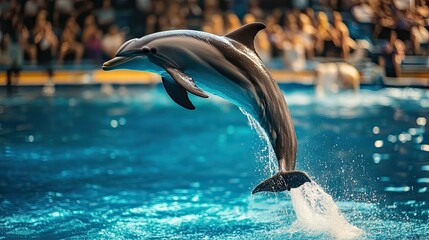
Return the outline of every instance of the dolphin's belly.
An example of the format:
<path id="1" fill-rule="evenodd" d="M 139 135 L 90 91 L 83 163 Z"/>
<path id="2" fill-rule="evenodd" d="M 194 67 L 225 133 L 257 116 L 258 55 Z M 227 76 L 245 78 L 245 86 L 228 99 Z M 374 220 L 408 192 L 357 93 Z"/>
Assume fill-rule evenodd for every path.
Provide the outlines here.
<path id="1" fill-rule="evenodd" d="M 248 91 L 241 86 L 230 79 L 225 77 L 219 73 L 208 68 L 203 71 L 199 70 L 198 73 L 191 73 L 194 71 L 190 71 L 197 86 L 206 92 L 220 97 L 234 104 L 243 109 L 247 112 L 252 115 L 256 115 L 257 109 L 255 109 L 256 105 L 256 101 L 252 95 Z"/>

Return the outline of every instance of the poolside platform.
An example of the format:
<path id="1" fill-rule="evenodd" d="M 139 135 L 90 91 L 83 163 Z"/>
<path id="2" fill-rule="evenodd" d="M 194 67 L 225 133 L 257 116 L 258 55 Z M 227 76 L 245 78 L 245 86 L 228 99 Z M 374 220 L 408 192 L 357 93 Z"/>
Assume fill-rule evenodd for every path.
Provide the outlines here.
<path id="1" fill-rule="evenodd" d="M 161 81 L 160 75 L 140 71 L 120 70 L 105 72 L 97 65 L 84 63 L 80 65 L 54 65 L 54 74 L 52 79 L 55 84 L 60 85 L 91 85 L 114 84 L 120 85 L 135 84 L 154 84 Z M 383 76 L 383 70 L 378 66 L 370 61 L 370 59 L 366 59 L 354 64 L 361 73 L 361 84 L 380 84 L 380 77 L 382 77 L 383 82 L 386 86 L 403 87 L 411 86 L 414 87 L 429 87 L 429 57 L 421 56 L 407 56 L 403 62 L 401 68 L 401 72 L 399 76 L 395 78 L 391 78 Z M 281 59 L 275 59 L 267 65 L 274 79 L 280 83 L 295 83 L 309 85 L 313 85 L 315 78 L 314 69 L 317 64 L 323 62 L 339 62 L 344 60 L 339 58 L 317 58 L 308 61 L 304 71 L 295 72 L 284 68 L 283 63 Z M 46 84 L 48 80 L 48 74 L 42 67 L 29 65 L 24 65 L 23 70 L 20 74 L 18 86 L 42 86 Z M 6 70 L 0 71 L 0 86 L 6 86 Z"/>
<path id="2" fill-rule="evenodd" d="M 161 80 L 160 76 L 155 74 L 137 71 L 121 70 L 106 72 L 100 69 L 94 70 L 59 70 L 54 72 L 53 82 L 58 85 L 69 85 L 114 84 L 154 84 L 160 82 Z M 294 72 L 282 70 L 271 70 L 272 75 L 275 80 L 279 82 L 297 82 L 303 84 L 313 84 L 314 76 L 313 71 Z M 21 71 L 18 84 L 20 86 L 42 86 L 47 82 L 48 76 L 46 71 Z M 0 86 L 4 86 L 6 83 L 6 72 L 0 72 Z"/>

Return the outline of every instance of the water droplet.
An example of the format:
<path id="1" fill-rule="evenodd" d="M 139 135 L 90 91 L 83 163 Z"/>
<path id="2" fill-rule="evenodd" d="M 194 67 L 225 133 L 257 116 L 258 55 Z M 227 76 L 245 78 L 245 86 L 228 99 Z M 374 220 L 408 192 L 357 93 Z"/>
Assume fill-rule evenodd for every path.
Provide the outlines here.
<path id="1" fill-rule="evenodd" d="M 399 187 L 395 187 L 391 186 L 392 187 L 386 187 L 384 190 L 384 191 L 389 192 L 406 192 L 410 191 L 411 188 L 408 186 Z"/>
<path id="2" fill-rule="evenodd" d="M 415 138 L 415 142 L 418 143 L 422 143 L 423 139 L 423 136 L 419 136 Z"/>
<path id="3" fill-rule="evenodd" d="M 378 126 L 374 126 L 372 130 L 374 134 L 379 134 L 380 132 L 380 130 Z"/>
<path id="4" fill-rule="evenodd" d="M 417 182 L 420 183 L 429 183 L 429 178 L 421 178 L 417 179 Z"/>
<path id="5" fill-rule="evenodd" d="M 112 128 L 117 128 L 118 124 L 118 121 L 116 120 L 112 120 L 111 119 L 110 124 Z"/>
<path id="6" fill-rule="evenodd" d="M 126 119 L 123 117 L 122 116 L 119 120 L 119 124 L 122 126 L 126 124 Z"/>
<path id="7" fill-rule="evenodd" d="M 378 148 L 381 148 L 383 145 L 384 144 L 382 140 L 378 140 L 374 142 L 374 146 Z"/>
<path id="8" fill-rule="evenodd" d="M 406 133 L 402 133 L 398 136 L 399 142 L 400 140 L 403 144 L 404 143 L 408 141 L 411 141 L 412 137 L 410 134 Z"/>
<path id="9" fill-rule="evenodd" d="M 422 144 L 420 147 L 421 150 L 424 151 L 429 152 L 429 145 L 427 144 Z"/>
<path id="10" fill-rule="evenodd" d="M 393 135 L 389 135 L 388 137 L 388 141 L 394 143 L 397 141 L 397 137 Z"/>
<path id="11" fill-rule="evenodd" d="M 60 212 L 52 212 L 50 215 L 54 217 L 58 217 L 62 215 L 61 214 Z"/>
<path id="12" fill-rule="evenodd" d="M 381 155 L 378 153 L 374 153 L 373 156 L 374 163 L 378 164 L 381 160 Z"/>
<path id="13" fill-rule="evenodd" d="M 417 125 L 424 126 L 426 125 L 427 121 L 425 117 L 418 117 L 416 121 Z"/>

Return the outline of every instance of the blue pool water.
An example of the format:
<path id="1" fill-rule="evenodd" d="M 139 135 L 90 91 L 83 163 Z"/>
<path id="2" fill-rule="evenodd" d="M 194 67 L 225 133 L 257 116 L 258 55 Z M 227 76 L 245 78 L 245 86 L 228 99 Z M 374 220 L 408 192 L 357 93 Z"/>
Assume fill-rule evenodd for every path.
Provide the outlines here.
<path id="1" fill-rule="evenodd" d="M 161 86 L 117 88 L 112 95 L 105 95 L 96 87 L 66 87 L 57 89 L 56 95 L 51 97 L 42 96 L 40 88 L 26 88 L 11 96 L 0 95 L 0 238 L 28 238 L 55 239 L 59 238 L 122 239 L 292 239 L 332 239 L 341 228 L 330 231 L 319 231 L 296 224 L 297 214 L 305 214 L 298 208 L 296 212 L 289 193 L 250 195 L 254 186 L 270 175 L 267 144 L 250 128 L 246 117 L 235 106 L 213 97 L 208 100 L 192 98 L 197 108 L 194 112 L 183 109 L 171 101 Z M 360 94 L 342 93 L 327 99 L 318 99 L 311 88 L 283 85 L 283 89 L 293 117 L 298 139 L 298 168 L 305 170 L 334 200 L 347 220 L 365 232 L 359 239 L 428 239 L 429 233 L 429 91 L 420 89 L 363 89 Z"/>

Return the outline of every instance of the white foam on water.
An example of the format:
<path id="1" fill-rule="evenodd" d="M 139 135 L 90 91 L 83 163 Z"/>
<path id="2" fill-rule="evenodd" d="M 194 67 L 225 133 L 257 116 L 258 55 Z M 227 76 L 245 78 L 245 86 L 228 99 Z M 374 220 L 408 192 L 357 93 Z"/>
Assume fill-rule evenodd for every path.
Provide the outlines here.
<path id="1" fill-rule="evenodd" d="M 338 239 L 355 239 L 363 235 L 365 232 L 349 223 L 345 218 L 331 196 L 322 189 L 313 179 L 311 183 L 306 183 L 299 188 L 291 189 L 290 193 L 292 204 L 296 214 L 297 219 L 288 231 L 291 232 L 304 231 L 311 235 L 317 235 L 327 233 Z M 268 151 L 268 166 L 267 171 L 271 176 L 278 172 L 277 160 L 274 152 L 271 146 L 269 138 L 264 130 L 257 121 L 247 112 L 240 108 L 244 115 L 247 116 L 249 124 L 252 129 L 255 129 L 260 138 L 266 142 L 267 146 L 262 152 Z M 271 215 L 269 219 L 273 219 Z M 253 197 L 251 201 L 253 203 Z"/>
<path id="2" fill-rule="evenodd" d="M 299 231 L 305 230 L 310 234 L 328 233 L 337 239 L 355 239 L 363 235 L 364 231 L 354 226 L 347 221 L 335 203 L 332 197 L 323 190 L 316 182 L 312 181 L 311 183 L 306 183 L 300 187 L 295 189 L 291 189 L 290 193 L 293 207 L 295 211 L 297 219 L 291 228 L 292 230 Z"/>

